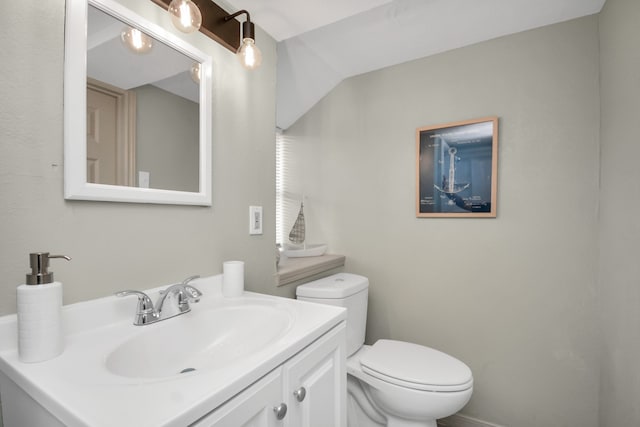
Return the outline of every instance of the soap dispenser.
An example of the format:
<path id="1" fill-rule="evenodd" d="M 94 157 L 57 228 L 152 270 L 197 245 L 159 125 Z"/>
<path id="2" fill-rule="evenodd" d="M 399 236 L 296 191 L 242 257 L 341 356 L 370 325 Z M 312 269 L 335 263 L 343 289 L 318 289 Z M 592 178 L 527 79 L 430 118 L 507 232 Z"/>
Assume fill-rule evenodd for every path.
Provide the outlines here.
<path id="1" fill-rule="evenodd" d="M 18 350 L 20 361 L 27 363 L 40 362 L 51 359 L 61 354 L 63 349 L 62 312 L 62 283 L 54 281 L 53 272 L 48 271 L 50 258 L 62 258 L 68 260 L 72 259 L 64 255 L 51 255 L 45 252 L 30 253 L 30 264 L 32 272 L 26 275 L 26 283 L 18 286 L 17 291 Z"/>

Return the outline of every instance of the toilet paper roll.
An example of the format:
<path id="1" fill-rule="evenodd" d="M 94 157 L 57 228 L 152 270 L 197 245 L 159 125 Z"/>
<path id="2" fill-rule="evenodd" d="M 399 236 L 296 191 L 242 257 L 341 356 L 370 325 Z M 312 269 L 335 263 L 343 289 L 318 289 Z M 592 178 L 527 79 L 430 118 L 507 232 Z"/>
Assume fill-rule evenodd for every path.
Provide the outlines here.
<path id="1" fill-rule="evenodd" d="M 242 296 L 244 289 L 244 261 L 227 261 L 223 263 L 223 271 L 222 292 L 224 297 L 237 297 Z"/>
<path id="2" fill-rule="evenodd" d="M 62 285 L 59 281 L 47 284 L 39 285 L 20 285 L 17 289 L 18 350 L 20 361 L 27 363 L 39 362 L 51 359 L 62 353 L 63 349 L 62 315 L 61 311 L 62 303 Z"/>

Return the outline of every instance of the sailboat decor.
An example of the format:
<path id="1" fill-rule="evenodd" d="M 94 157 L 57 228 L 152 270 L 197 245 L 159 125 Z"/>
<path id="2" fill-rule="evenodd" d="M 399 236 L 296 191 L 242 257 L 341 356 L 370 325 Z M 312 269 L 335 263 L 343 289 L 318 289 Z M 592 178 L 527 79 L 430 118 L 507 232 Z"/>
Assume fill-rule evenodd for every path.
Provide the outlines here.
<path id="1" fill-rule="evenodd" d="M 305 240 L 305 219 L 303 209 L 304 204 L 302 203 L 296 220 L 289 234 L 289 239 L 292 243 L 297 244 L 302 244 Z"/>
<path id="2" fill-rule="evenodd" d="M 283 254 L 290 258 L 308 257 L 315 256 L 321 256 L 327 251 L 327 244 L 308 244 L 305 242 L 306 236 L 306 227 L 304 213 L 304 204 L 302 201 L 301 204 L 300 209 L 296 220 L 289 234 L 289 240 L 291 243 L 284 245 Z"/>

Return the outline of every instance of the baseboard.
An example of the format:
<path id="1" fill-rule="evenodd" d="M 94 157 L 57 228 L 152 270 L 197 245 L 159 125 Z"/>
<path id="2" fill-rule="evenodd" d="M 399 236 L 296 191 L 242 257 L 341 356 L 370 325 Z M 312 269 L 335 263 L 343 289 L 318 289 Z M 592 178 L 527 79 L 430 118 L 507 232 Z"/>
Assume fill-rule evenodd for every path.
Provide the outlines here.
<path id="1" fill-rule="evenodd" d="M 438 420 L 438 426 L 441 427 L 506 427 L 492 423 L 491 423 L 474 418 L 459 414 L 457 414 L 450 417 L 444 419 Z"/>

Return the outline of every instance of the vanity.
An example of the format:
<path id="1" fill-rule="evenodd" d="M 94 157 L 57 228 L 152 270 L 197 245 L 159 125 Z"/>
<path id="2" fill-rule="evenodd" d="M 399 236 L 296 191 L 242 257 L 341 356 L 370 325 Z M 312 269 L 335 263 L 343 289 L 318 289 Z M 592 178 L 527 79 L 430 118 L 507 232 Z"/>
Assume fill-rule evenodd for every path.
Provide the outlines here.
<path id="1" fill-rule="evenodd" d="M 221 275 L 191 281 L 203 294 L 198 304 L 192 304 L 190 312 L 149 325 L 133 326 L 136 299 L 108 297 L 62 307 L 65 329 L 65 352 L 56 358 L 40 363 L 21 363 L 18 358 L 15 314 L 0 318 L 0 389 L 4 427 L 109 426 L 217 426 L 221 427 L 258 426 L 346 426 L 345 309 L 248 292 L 237 298 L 224 298 L 221 291 Z M 162 288 L 146 291 L 154 300 Z"/>

